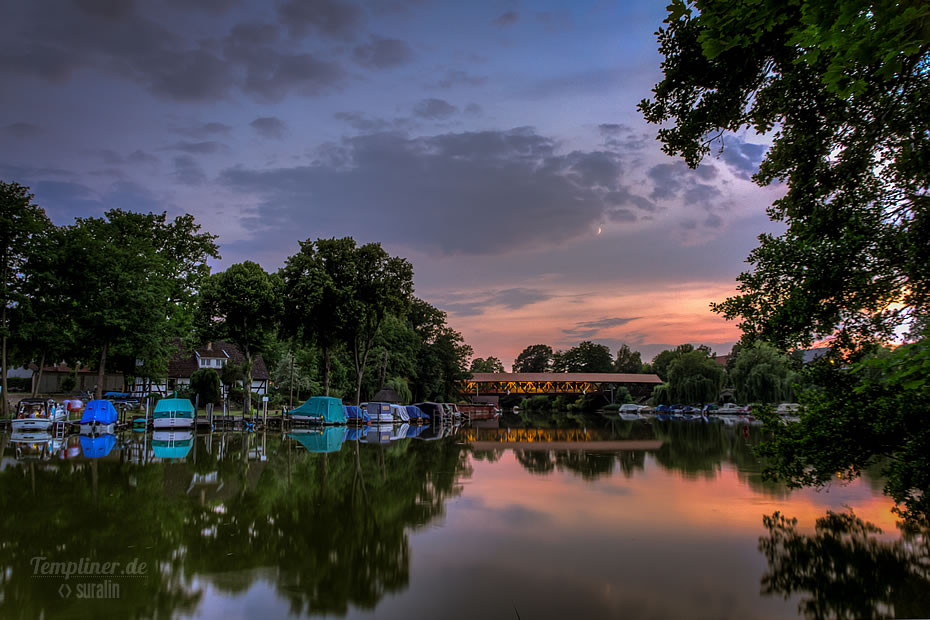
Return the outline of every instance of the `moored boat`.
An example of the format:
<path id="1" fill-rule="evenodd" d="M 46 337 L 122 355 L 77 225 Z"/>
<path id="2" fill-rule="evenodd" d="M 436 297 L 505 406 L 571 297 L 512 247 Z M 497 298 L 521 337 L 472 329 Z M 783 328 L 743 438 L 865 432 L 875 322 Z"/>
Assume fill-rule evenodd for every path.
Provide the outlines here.
<path id="1" fill-rule="evenodd" d="M 153 432 L 152 448 L 155 457 L 162 459 L 185 458 L 189 453 L 193 445 L 193 432 L 189 430 L 178 428 L 178 430 L 158 431 Z"/>
<path id="2" fill-rule="evenodd" d="M 340 399 L 334 397 L 320 396 L 314 396 L 299 406 L 289 411 L 288 415 L 293 421 L 323 424 L 345 424 L 347 420 L 344 407 Z"/>
<path id="3" fill-rule="evenodd" d="M 51 399 L 39 398 L 27 398 L 21 400 L 18 406 L 16 415 L 11 424 L 14 431 L 40 430 L 48 430 L 54 423 L 66 421 L 67 415 L 64 406 Z"/>
<path id="4" fill-rule="evenodd" d="M 108 400 L 90 400 L 85 407 L 80 420 L 80 432 L 85 435 L 92 434 L 109 434 L 113 433 L 118 418 L 118 414 L 112 402 Z"/>
<path id="5" fill-rule="evenodd" d="M 177 398 L 165 398 L 158 401 L 153 412 L 153 424 L 156 429 L 163 428 L 189 428 L 193 426 L 195 422 L 195 413 L 193 405 L 189 399 Z"/>
<path id="6" fill-rule="evenodd" d="M 369 416 L 372 424 L 389 424 L 393 423 L 394 419 L 390 403 L 384 402 L 370 402 L 361 404 Z"/>

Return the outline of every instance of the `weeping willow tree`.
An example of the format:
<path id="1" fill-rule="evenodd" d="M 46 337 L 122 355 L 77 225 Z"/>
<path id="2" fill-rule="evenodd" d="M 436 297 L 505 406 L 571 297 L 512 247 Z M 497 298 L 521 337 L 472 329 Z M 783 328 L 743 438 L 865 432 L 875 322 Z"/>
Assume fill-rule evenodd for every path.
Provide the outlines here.
<path id="1" fill-rule="evenodd" d="M 762 402 L 771 403 L 794 400 L 794 386 L 798 375 L 792 370 L 790 360 L 774 346 L 760 341 L 748 348 L 742 349 L 735 363 L 730 375 L 739 399 L 748 402 Z"/>
<path id="2" fill-rule="evenodd" d="M 669 365 L 668 374 L 669 396 L 674 402 L 691 403 L 701 403 L 712 402 L 716 400 L 725 380 L 726 372 L 705 350 L 698 349 L 682 355 Z"/>

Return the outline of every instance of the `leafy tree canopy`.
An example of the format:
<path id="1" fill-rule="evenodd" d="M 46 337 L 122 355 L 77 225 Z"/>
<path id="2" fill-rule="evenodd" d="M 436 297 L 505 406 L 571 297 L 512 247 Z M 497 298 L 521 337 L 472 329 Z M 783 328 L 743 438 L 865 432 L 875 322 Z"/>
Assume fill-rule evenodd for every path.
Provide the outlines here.
<path id="1" fill-rule="evenodd" d="M 724 134 L 748 129 L 771 137 L 771 145 L 754 179 L 761 186 L 784 181 L 788 191 L 769 208 L 769 216 L 788 225 L 782 236 L 763 235 L 748 259 L 753 269 L 739 276 L 738 294 L 712 307 L 729 319 L 739 319 L 747 343 L 761 338 L 787 350 L 836 334 L 840 348 L 856 348 L 860 343 L 889 338 L 897 327 L 913 317 L 926 314 L 930 300 L 930 216 L 928 188 L 930 174 L 930 5 L 920 0 L 864 2 L 853 0 L 785 0 L 766 2 L 733 2 L 718 0 L 672 0 L 664 27 L 658 33 L 664 79 L 654 88 L 654 98 L 639 105 L 647 121 L 663 125 L 658 134 L 666 153 L 682 156 L 694 168 L 716 143 L 722 148 L 740 148 L 736 139 L 723 144 Z"/>
<path id="2" fill-rule="evenodd" d="M 796 373 L 792 370 L 789 358 L 767 343 L 760 342 L 748 347 L 742 348 L 730 374 L 732 382 L 736 389 L 738 399 L 743 402 L 775 403 L 794 400 L 794 384 L 798 378 Z"/>
<path id="3" fill-rule="evenodd" d="M 553 372 L 579 372 L 608 373 L 613 371 L 613 359 L 607 346 L 588 341 L 584 341 L 564 352 L 560 351 L 554 354 L 552 368 Z"/>
<path id="4" fill-rule="evenodd" d="M 526 347 L 516 358 L 513 365 L 513 372 L 518 373 L 530 373 L 549 372 L 551 369 L 551 365 L 553 357 L 553 350 L 549 345 L 541 344 L 537 344 Z"/>
<path id="5" fill-rule="evenodd" d="M 505 371 L 503 364 L 499 359 L 493 356 L 489 356 L 488 358 L 476 358 L 472 360 L 470 372 L 475 373 L 504 373 Z"/>
<path id="6" fill-rule="evenodd" d="M 639 373 L 642 368 L 641 354 L 637 351 L 632 351 L 628 345 L 624 344 L 618 349 L 614 366 L 615 371 L 621 373 Z"/>

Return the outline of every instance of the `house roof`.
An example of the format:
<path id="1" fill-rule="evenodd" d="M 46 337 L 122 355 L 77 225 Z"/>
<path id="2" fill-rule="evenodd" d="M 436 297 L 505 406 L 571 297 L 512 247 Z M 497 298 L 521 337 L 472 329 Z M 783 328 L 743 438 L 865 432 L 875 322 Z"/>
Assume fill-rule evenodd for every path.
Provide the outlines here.
<path id="1" fill-rule="evenodd" d="M 232 364 L 242 364 L 245 360 L 244 356 L 235 344 L 225 341 L 216 341 L 200 347 L 193 352 L 185 351 L 179 340 L 178 345 L 178 353 L 168 362 L 168 376 L 174 378 L 189 378 L 199 367 L 198 357 L 225 358 Z M 263 359 L 260 355 L 255 357 L 253 361 L 252 376 L 253 380 L 268 380 L 270 376 Z"/>

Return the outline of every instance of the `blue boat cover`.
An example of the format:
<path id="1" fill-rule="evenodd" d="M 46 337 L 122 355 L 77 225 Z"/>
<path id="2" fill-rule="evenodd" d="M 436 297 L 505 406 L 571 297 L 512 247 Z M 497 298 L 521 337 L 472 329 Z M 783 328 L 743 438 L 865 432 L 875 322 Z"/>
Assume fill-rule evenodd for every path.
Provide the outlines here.
<path id="1" fill-rule="evenodd" d="M 366 423 L 370 422 L 370 417 L 366 411 L 356 406 L 344 405 L 344 412 L 347 421 L 358 422 L 362 422 Z"/>
<path id="2" fill-rule="evenodd" d="M 362 426 L 360 427 L 349 427 L 347 430 L 346 441 L 365 441 L 368 428 L 367 426 Z"/>
<path id="3" fill-rule="evenodd" d="M 424 428 L 427 428 L 427 426 L 415 425 L 411 424 L 407 429 L 406 434 L 406 438 L 417 438 L 420 434 Z"/>
<path id="4" fill-rule="evenodd" d="M 80 421 L 81 424 L 88 424 L 95 423 L 103 425 L 111 424 L 117 422 L 118 414 L 112 402 L 108 400 L 91 400 L 86 405 Z"/>
<path id="5" fill-rule="evenodd" d="M 298 441 L 310 452 L 319 453 L 325 453 L 338 452 L 346 438 L 347 434 L 347 427 L 330 427 L 325 428 L 320 431 L 301 431 L 289 433 L 289 437 Z"/>
<path id="6" fill-rule="evenodd" d="M 112 434 L 105 434 L 94 436 L 80 435 L 81 450 L 85 458 L 101 458 L 108 455 L 115 445 L 116 441 L 116 436 Z"/>
<path id="7" fill-rule="evenodd" d="M 338 424 L 346 422 L 346 417 L 341 400 L 333 397 L 317 396 L 310 399 L 298 407 L 289 412 L 290 415 L 299 415 L 319 418 L 324 423 Z"/>
<path id="8" fill-rule="evenodd" d="M 428 416 L 421 411 L 420 408 L 414 405 L 406 405 L 406 410 L 411 421 L 416 420 L 427 420 Z"/>

